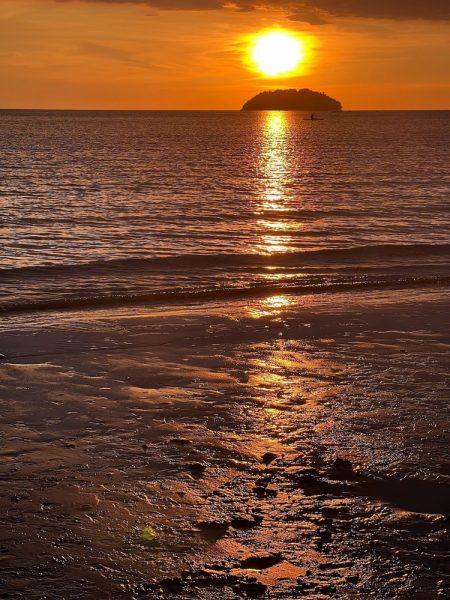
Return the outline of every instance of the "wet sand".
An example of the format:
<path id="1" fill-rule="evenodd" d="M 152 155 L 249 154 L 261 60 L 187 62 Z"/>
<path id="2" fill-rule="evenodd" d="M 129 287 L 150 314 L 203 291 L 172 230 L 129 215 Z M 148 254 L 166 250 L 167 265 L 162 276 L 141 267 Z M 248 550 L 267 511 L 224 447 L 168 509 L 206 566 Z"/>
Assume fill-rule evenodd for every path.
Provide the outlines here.
<path id="1" fill-rule="evenodd" d="M 277 297 L 216 304 L 123 308 L 109 311 L 36 313 L 1 317 L 0 350 L 7 358 L 0 363 L 0 597 L 36 599 L 119 598 L 376 598 L 425 599 L 446 597 L 450 487 L 447 450 L 450 345 L 449 296 L 446 288 L 420 290 Z"/>

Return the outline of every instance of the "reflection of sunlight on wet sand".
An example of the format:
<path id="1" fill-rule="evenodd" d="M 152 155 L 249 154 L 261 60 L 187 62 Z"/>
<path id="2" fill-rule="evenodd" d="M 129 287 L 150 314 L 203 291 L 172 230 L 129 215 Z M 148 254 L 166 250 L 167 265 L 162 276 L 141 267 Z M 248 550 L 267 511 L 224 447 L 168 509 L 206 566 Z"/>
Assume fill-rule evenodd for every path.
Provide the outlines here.
<path id="1" fill-rule="evenodd" d="M 340 391 L 339 377 L 344 372 L 344 365 L 318 356 L 312 356 L 307 347 L 295 341 L 278 339 L 275 343 L 258 344 L 254 349 L 257 353 L 257 357 L 249 360 L 248 367 L 249 374 L 248 382 L 255 390 L 266 415 L 267 432 L 276 431 L 283 427 L 295 429 L 295 424 L 292 420 L 292 413 L 299 410 L 303 412 L 313 410 L 317 411 L 319 406 L 327 402 L 329 398 L 337 395 Z M 279 303 L 276 296 L 270 300 L 275 304 Z"/>
<path id="2" fill-rule="evenodd" d="M 280 315 L 283 310 L 296 303 L 294 299 L 284 295 L 274 295 L 269 297 L 257 300 L 254 304 L 249 307 L 249 315 L 255 318 Z"/>

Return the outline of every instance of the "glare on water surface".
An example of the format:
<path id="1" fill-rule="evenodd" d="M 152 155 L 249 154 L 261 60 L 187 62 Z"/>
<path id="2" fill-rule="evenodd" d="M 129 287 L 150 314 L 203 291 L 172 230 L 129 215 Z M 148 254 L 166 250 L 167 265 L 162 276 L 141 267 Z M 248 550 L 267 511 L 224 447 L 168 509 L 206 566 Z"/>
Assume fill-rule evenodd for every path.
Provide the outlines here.
<path id="1" fill-rule="evenodd" d="M 261 219 L 257 222 L 262 231 L 260 242 L 257 247 L 258 252 L 267 255 L 289 251 L 291 238 L 289 231 L 298 226 L 282 218 L 289 210 L 289 196 L 287 192 L 286 185 L 292 165 L 289 155 L 288 143 L 289 129 L 288 117 L 282 112 L 275 111 L 266 113 L 262 127 L 262 142 L 260 158 L 261 184 L 260 203 L 256 211 L 262 215 L 268 213 L 272 214 L 270 219 Z"/>

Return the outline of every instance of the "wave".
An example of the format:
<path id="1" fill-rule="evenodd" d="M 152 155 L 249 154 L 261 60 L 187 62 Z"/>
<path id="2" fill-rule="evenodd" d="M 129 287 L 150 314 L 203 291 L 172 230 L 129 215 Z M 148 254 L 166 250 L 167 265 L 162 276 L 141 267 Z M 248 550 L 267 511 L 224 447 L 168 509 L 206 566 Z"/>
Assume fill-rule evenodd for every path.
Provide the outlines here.
<path id="1" fill-rule="evenodd" d="M 77 297 L 55 298 L 42 300 L 0 304 L 0 312 L 24 312 L 58 310 L 67 310 L 148 303 L 166 303 L 210 301 L 265 296 L 275 294 L 318 294 L 358 290 L 398 289 L 428 286 L 450 286 L 450 275 L 424 277 L 406 277 L 383 279 L 345 280 L 331 282 L 311 283 L 288 283 L 261 285 L 256 284 L 240 287 L 226 287 L 197 290 L 178 289 L 135 293 L 86 295 Z"/>
<path id="2" fill-rule="evenodd" d="M 130 271 L 160 271 L 194 269 L 221 269 L 233 267 L 237 269 L 265 266 L 284 266 L 288 267 L 305 266 L 312 264 L 343 264 L 354 261 L 378 261 L 382 267 L 386 260 L 395 259 L 431 258 L 435 257 L 450 258 L 450 244 L 414 244 L 408 245 L 382 244 L 380 245 L 369 245 L 345 248 L 323 249 L 266 255 L 253 253 L 241 254 L 237 253 L 221 254 L 200 254 L 196 253 L 162 257 L 136 257 L 102 260 L 73 264 L 53 264 L 0 269 L 0 276 L 54 276 L 58 273 L 71 275 L 75 273 L 84 274 L 93 274 Z"/>

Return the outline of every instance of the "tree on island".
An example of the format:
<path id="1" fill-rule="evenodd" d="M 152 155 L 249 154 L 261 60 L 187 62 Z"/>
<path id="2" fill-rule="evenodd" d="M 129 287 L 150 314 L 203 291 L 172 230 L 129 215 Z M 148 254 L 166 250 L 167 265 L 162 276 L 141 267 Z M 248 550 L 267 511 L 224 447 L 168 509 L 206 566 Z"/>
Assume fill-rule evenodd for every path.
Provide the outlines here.
<path id="1" fill-rule="evenodd" d="M 309 111 L 342 111 L 342 104 L 338 101 L 321 92 L 316 92 L 305 88 L 300 90 L 291 89 L 262 92 L 245 103 L 242 109 L 243 111 L 258 110 L 286 110 Z"/>

